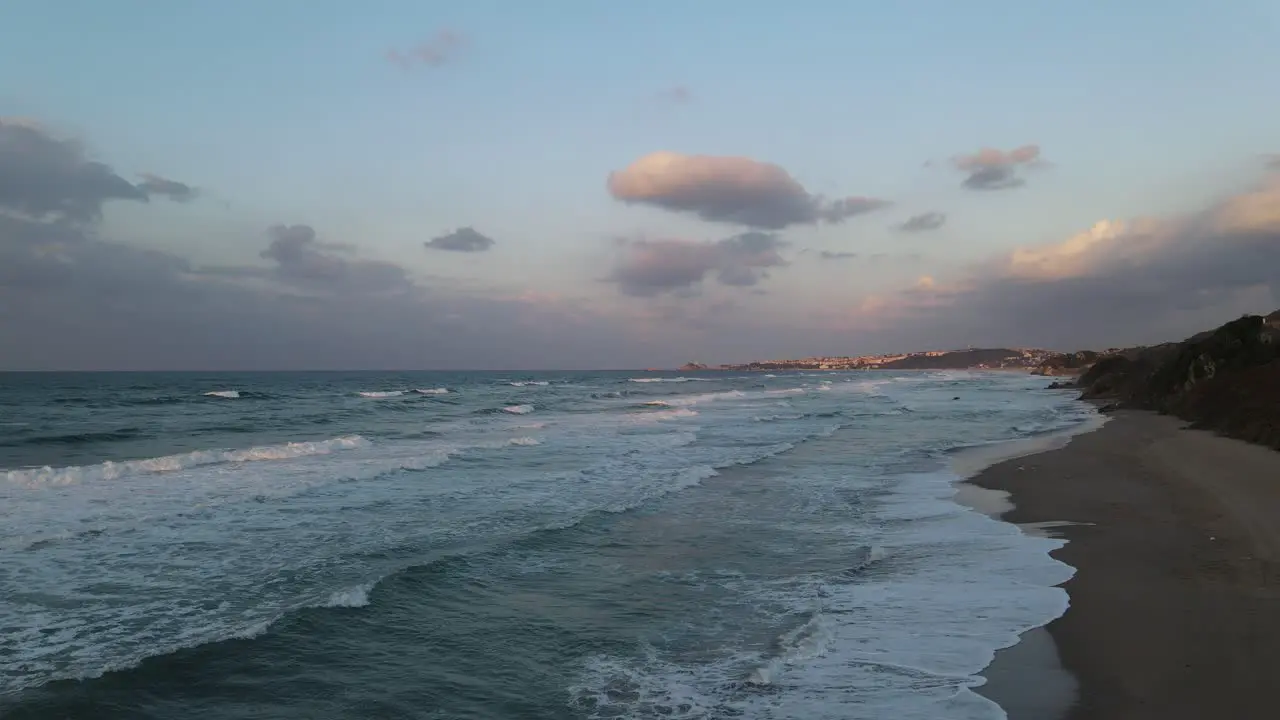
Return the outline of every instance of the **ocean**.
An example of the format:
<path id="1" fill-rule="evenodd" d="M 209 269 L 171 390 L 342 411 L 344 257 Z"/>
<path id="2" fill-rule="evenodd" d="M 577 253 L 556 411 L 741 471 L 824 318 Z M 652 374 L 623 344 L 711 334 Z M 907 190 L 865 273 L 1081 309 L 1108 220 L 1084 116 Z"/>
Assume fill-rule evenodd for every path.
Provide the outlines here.
<path id="1" fill-rule="evenodd" d="M 1047 555 L 1061 541 L 1031 535 L 955 503 L 955 453 L 1078 428 L 1095 412 L 1037 377 L 1001 372 L 643 373 L 0 374 L 0 716 L 7 718 L 171 718 L 184 720 L 374 718 L 820 718 L 969 719 L 1004 717 L 1000 709 L 971 690 L 996 650 L 1063 612 L 1070 569 Z"/>

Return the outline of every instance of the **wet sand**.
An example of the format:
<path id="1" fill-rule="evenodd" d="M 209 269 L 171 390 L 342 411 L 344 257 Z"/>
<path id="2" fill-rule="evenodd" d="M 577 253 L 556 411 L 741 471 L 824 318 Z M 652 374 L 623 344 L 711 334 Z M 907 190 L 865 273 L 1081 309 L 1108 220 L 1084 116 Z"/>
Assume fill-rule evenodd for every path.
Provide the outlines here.
<path id="1" fill-rule="evenodd" d="M 998 654 L 980 691 L 1002 705 L 1013 720 L 1280 718 L 1280 703 L 1272 689 L 1280 675 L 1280 452 L 1184 428 L 1179 419 L 1134 411 L 1120 411 L 1102 429 L 1076 436 L 1064 447 L 995 464 L 970 479 L 979 487 L 1009 492 L 1015 506 L 1002 516 L 1013 523 L 1035 523 L 1070 542 L 1053 554 L 1078 570 L 1066 584 L 1072 605 L 1063 617 L 1025 636 L 1023 642 Z M 1059 520 L 1082 524 L 1054 527 Z"/>

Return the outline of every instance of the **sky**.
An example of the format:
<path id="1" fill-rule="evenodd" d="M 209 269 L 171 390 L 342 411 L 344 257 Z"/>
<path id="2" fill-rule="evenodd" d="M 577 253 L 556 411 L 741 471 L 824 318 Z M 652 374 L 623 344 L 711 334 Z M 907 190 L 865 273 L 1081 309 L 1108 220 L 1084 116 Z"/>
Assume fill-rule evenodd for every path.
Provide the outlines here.
<path id="1" fill-rule="evenodd" d="M 627 368 L 980 346 L 1101 348 L 1178 339 L 1238 315 L 1280 308 L 1280 42 L 1280 6 L 1269 0 L 1030 3 L 1003 0 L 791 3 L 557 0 L 549 3 L 295 0 L 162 3 L 139 0 L 6 0 L 0 31 L 0 369 L 562 369 Z"/>

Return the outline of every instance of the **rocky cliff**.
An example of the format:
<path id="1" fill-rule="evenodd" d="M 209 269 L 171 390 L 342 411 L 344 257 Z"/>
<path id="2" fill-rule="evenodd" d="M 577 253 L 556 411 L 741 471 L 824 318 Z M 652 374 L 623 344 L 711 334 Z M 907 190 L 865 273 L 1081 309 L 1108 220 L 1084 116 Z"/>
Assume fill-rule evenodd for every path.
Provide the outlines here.
<path id="1" fill-rule="evenodd" d="M 1083 398 L 1113 399 L 1121 406 L 1153 410 L 1187 419 L 1196 427 L 1280 449 L 1280 310 L 1268 316 L 1246 316 L 1178 343 L 1131 349 L 1101 357 L 1079 380 Z"/>

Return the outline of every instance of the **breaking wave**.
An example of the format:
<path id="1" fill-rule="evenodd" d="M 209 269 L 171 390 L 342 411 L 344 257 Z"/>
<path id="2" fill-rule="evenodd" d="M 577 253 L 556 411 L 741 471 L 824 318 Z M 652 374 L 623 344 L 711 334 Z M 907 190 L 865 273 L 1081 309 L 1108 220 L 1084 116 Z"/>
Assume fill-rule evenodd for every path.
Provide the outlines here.
<path id="1" fill-rule="evenodd" d="M 322 607 L 335 608 L 356 608 L 368 606 L 370 602 L 368 594 L 373 587 L 374 583 L 360 585 L 348 588 L 332 593 Z"/>
<path id="2" fill-rule="evenodd" d="M 108 481 L 128 476 L 174 472 L 193 467 L 229 463 L 241 463 L 280 460 L 313 455 L 320 455 L 367 446 L 370 442 L 358 434 L 312 442 L 293 442 L 279 445 L 263 446 L 234 450 L 204 450 L 146 459 L 122 461 L 109 461 L 95 465 L 54 468 L 49 466 L 5 471 L 0 476 L 11 483 L 30 486 L 41 485 L 63 485 L 91 481 Z"/>
<path id="3" fill-rule="evenodd" d="M 675 408 L 673 409 L 636 413 L 636 417 L 646 420 L 652 420 L 656 421 L 665 420 L 671 420 L 695 417 L 699 415 L 697 411 L 686 408 Z"/>

